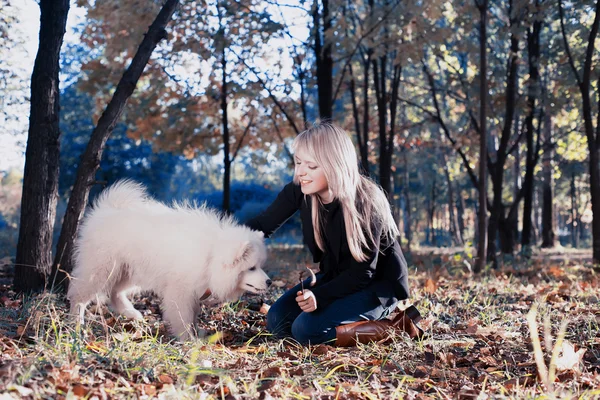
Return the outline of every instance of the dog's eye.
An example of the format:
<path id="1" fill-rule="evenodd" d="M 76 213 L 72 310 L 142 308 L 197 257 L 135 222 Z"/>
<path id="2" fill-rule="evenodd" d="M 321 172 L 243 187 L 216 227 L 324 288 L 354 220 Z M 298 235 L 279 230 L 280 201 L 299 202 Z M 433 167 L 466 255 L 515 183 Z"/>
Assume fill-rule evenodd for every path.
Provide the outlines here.
<path id="1" fill-rule="evenodd" d="M 249 271 L 255 271 L 256 269 L 256 267 L 254 266 L 250 268 Z"/>

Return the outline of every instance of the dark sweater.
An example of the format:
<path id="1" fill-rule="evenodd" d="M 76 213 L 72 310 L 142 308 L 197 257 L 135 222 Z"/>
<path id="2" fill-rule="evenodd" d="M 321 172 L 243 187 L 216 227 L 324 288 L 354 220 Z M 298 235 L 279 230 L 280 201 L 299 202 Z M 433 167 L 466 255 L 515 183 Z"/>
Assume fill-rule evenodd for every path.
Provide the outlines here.
<path id="1" fill-rule="evenodd" d="M 388 306 L 399 300 L 405 299 L 409 297 L 407 264 L 396 239 L 386 248 L 380 248 L 380 252 L 372 252 L 365 262 L 356 261 L 351 254 L 347 240 L 343 214 L 341 206 L 337 200 L 325 206 L 324 213 L 324 248 L 321 252 L 315 241 L 311 215 L 312 206 L 309 198 L 302 193 L 300 186 L 292 182 L 286 185 L 266 211 L 246 223 L 251 228 L 263 232 L 267 238 L 296 212 L 300 209 L 304 242 L 313 256 L 314 262 L 318 262 L 322 275 L 315 286 L 309 289 L 316 295 L 318 308 L 324 308 L 335 300 L 367 288 L 374 291 L 383 306 Z M 379 239 L 375 246 L 380 247 Z"/>

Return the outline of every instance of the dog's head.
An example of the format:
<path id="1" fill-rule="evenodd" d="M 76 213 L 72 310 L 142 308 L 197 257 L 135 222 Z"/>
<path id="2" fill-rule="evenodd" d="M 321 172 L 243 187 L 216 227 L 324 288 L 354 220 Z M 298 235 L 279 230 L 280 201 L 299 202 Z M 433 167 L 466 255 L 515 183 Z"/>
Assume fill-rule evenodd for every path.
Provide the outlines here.
<path id="1" fill-rule="evenodd" d="M 267 255 L 266 248 L 264 241 L 264 236 L 262 232 L 253 231 L 249 240 L 243 243 L 234 259 L 232 267 L 239 272 L 238 281 L 238 289 L 255 293 L 265 292 L 272 282 L 268 275 L 264 272 L 262 268 L 266 260 Z"/>
<path id="2" fill-rule="evenodd" d="M 237 227 L 229 231 L 228 251 L 219 252 L 221 264 L 216 263 L 215 267 L 219 269 L 213 271 L 211 282 L 211 290 L 218 298 L 229 301 L 237 299 L 243 292 L 260 293 L 266 291 L 272 282 L 262 268 L 267 258 L 267 252 L 263 233 L 240 227 Z"/>

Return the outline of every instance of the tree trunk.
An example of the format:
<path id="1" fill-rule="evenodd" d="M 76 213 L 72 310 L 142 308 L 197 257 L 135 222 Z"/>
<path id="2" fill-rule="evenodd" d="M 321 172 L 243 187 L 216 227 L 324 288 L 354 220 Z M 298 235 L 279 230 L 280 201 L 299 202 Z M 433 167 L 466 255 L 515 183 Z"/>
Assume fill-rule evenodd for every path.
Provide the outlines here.
<path id="1" fill-rule="evenodd" d="M 306 78 L 306 73 L 302 66 L 302 59 L 299 57 L 295 57 L 294 59 L 297 66 L 296 69 L 297 73 L 298 83 L 300 87 L 300 106 L 303 118 L 303 125 L 305 130 L 308 129 L 308 119 L 307 115 L 306 92 L 305 82 Z"/>
<path id="2" fill-rule="evenodd" d="M 453 185 L 448 168 L 448 160 L 445 151 L 443 151 L 444 167 L 443 167 L 447 183 L 448 189 L 448 198 L 449 226 L 449 230 L 451 234 L 453 241 L 455 245 L 462 246 L 463 244 L 462 236 L 460 235 L 460 231 L 454 208 L 455 200 L 454 198 Z"/>
<path id="3" fill-rule="evenodd" d="M 490 215 L 488 229 L 488 242 L 487 257 L 492 263 L 494 268 L 498 268 L 497 259 L 497 246 L 496 242 L 498 238 L 497 233 L 501 222 L 504 218 L 503 214 L 502 193 L 502 171 L 499 176 L 497 175 L 492 175 L 492 182 L 493 196 L 492 207 L 490 211 Z"/>
<path id="4" fill-rule="evenodd" d="M 491 260 L 494 267 L 498 267 L 496 256 L 496 232 L 491 231 L 494 229 L 504 228 L 504 206 L 502 202 L 504 169 L 508 153 L 508 147 L 510 140 L 515 115 L 518 78 L 518 61 L 519 45 L 518 38 L 515 32 L 511 30 L 510 40 L 511 44 L 509 54 L 509 59 L 506 90 L 506 101 L 504 123 L 501 134 L 500 143 L 496 156 L 497 161 L 493 166 L 491 173 L 493 184 L 493 205 L 491 211 L 488 244 L 488 258 Z M 509 0 L 510 27 L 518 26 L 518 22 L 513 15 L 513 0 Z M 502 246 L 502 250 L 512 253 L 512 250 Z M 504 244 L 510 243 L 505 240 Z"/>
<path id="5" fill-rule="evenodd" d="M 408 247 L 409 252 L 412 245 L 413 236 L 412 238 L 411 219 L 411 215 L 410 190 L 410 173 L 408 167 L 407 154 L 405 153 L 409 150 L 405 150 L 401 153 L 403 154 L 404 168 L 404 180 L 403 191 L 405 200 L 406 208 L 404 225 L 405 227 L 405 235 L 407 239 Z"/>
<path id="6" fill-rule="evenodd" d="M 225 213 L 229 213 L 230 209 L 230 196 L 231 174 L 231 154 L 229 140 L 230 140 L 228 127 L 227 98 L 227 76 L 226 43 L 224 27 L 221 27 L 222 40 L 223 40 L 221 55 L 222 83 L 221 92 L 221 100 L 223 148 L 224 158 L 223 192 L 223 202 L 222 209 Z"/>
<path id="7" fill-rule="evenodd" d="M 589 164 L 592 213 L 594 217 L 592 221 L 593 258 L 595 263 L 600 263 L 600 218 L 597 217 L 600 215 L 600 169 L 598 163 L 600 158 L 598 147 L 594 145 L 595 149 L 590 149 L 590 159 Z"/>
<path id="8" fill-rule="evenodd" d="M 592 223 L 593 247 L 593 259 L 595 263 L 600 263 L 600 218 L 596 217 L 600 215 L 600 167 L 598 163 L 600 160 L 599 154 L 600 126 L 600 122 L 594 127 L 590 95 L 590 91 L 592 71 L 592 64 L 595 51 L 595 41 L 597 36 L 600 23 L 600 0 L 597 0 L 595 8 L 595 15 L 587 42 L 586 55 L 584 62 L 582 78 L 579 73 L 576 67 L 570 51 L 567 37 L 564 26 L 564 20 L 562 4 L 562 0 L 559 0 L 559 11 L 562 35 L 567 54 L 568 60 L 579 86 L 582 97 L 582 107 L 585 131 L 588 145 L 589 155 L 590 190 L 591 198 L 592 212 L 594 216 Z M 600 118 L 600 110 L 598 116 Z"/>
<path id="9" fill-rule="evenodd" d="M 522 239 L 521 241 L 523 254 L 527 256 L 531 255 L 532 206 L 534 179 L 534 172 L 537 151 L 534 144 L 534 129 L 533 122 L 536 109 L 536 100 L 540 93 L 539 78 L 540 37 L 541 25 L 541 21 L 536 19 L 533 23 L 532 28 L 528 29 L 527 39 L 529 66 L 529 78 L 527 106 L 527 116 L 525 122 L 527 148 L 526 165 L 526 170 L 524 184 L 524 197 L 523 220 Z"/>
<path id="10" fill-rule="evenodd" d="M 465 225 L 464 221 L 465 215 L 465 208 L 466 210 L 465 202 L 461 187 L 457 185 L 457 194 L 458 198 L 457 203 L 457 218 L 460 236 L 464 245 L 465 239 Z"/>
<path id="11" fill-rule="evenodd" d="M 331 119 L 333 114 L 333 69 L 332 44 L 325 40 L 326 32 L 332 28 L 331 16 L 329 10 L 329 0 L 322 0 L 322 15 L 319 11 L 319 1 L 315 0 L 313 18 L 314 28 L 316 67 L 316 72 L 318 92 L 319 110 L 319 117 L 324 120 Z M 323 31 L 321 31 L 320 26 L 321 16 L 323 20 Z"/>
<path id="12" fill-rule="evenodd" d="M 361 124 L 358 106 L 356 98 L 356 85 L 352 65 L 348 65 L 349 73 L 349 87 L 352 106 L 352 113 L 356 134 L 358 148 L 358 152 L 360 156 L 360 166 L 361 172 L 367 176 L 369 175 L 368 166 L 368 157 L 367 142 L 363 142 L 363 136 L 361 133 Z"/>
<path id="13" fill-rule="evenodd" d="M 477 259 L 474 268 L 475 273 L 481 272 L 486 263 L 487 245 L 486 234 L 488 226 L 487 219 L 487 172 L 486 167 L 488 154 L 487 149 L 486 110 L 488 88 L 487 87 L 487 16 L 488 5 L 487 0 L 481 0 L 478 5 L 480 16 L 480 23 L 479 25 L 480 33 L 480 134 L 479 175 L 479 206 L 478 229 L 478 246 Z M 494 231 L 496 226 L 492 226 Z"/>
<path id="14" fill-rule="evenodd" d="M 64 218 L 62 228 L 57 247 L 57 253 L 54 260 L 52 273 L 58 285 L 67 285 L 65 272 L 69 273 L 72 269 L 72 253 L 79 223 L 88 202 L 89 191 L 94 182 L 95 174 L 99 166 L 105 144 L 121 115 L 127 100 L 131 96 L 142 73 L 154 49 L 159 42 L 168 36 L 165 28 L 179 4 L 178 0 L 167 0 L 146 34 L 130 64 L 118 84 L 112 99 L 100 118 L 97 125 L 92 134 L 78 168 L 76 180 L 71 193 Z"/>
<path id="15" fill-rule="evenodd" d="M 575 173 L 572 171 L 571 178 L 570 192 L 571 198 L 571 233 L 572 245 L 575 249 L 579 247 L 579 237 L 578 232 L 580 224 L 579 225 L 578 204 L 576 192 L 575 177 Z"/>
<path id="16" fill-rule="evenodd" d="M 21 203 L 20 226 L 17 247 L 14 287 L 17 292 L 37 291 L 43 288 L 52 263 L 52 238 L 58 193 L 59 161 L 60 152 L 59 147 L 59 58 L 65 32 L 69 5 L 69 0 L 40 0 L 40 20 L 39 45 L 32 74 L 31 87 L 30 122 L 28 136 Z"/>
<path id="17" fill-rule="evenodd" d="M 361 160 L 363 168 L 368 176 L 371 174 L 368 157 L 369 153 L 368 151 L 369 135 L 369 116 L 370 112 L 369 107 L 369 72 L 371 61 L 372 50 L 368 49 L 367 54 L 367 58 L 363 65 L 364 66 L 363 87 L 363 131 L 362 129 L 363 137 L 363 144 L 364 146 L 361 150 Z"/>
<path id="18" fill-rule="evenodd" d="M 518 195 L 522 188 L 521 186 L 520 163 L 521 156 L 520 147 L 517 143 L 515 148 L 514 155 L 515 159 L 513 173 L 514 177 L 513 186 L 513 198 L 516 199 Z M 513 226 L 514 231 L 514 237 L 519 238 L 519 227 L 517 222 L 516 226 Z M 518 222 L 518 215 L 517 220 Z"/>
<path id="19" fill-rule="evenodd" d="M 437 242 L 434 224 L 434 218 L 436 206 L 436 182 L 435 177 L 433 183 L 431 187 L 431 193 L 430 202 L 429 217 L 430 235 L 431 241 L 428 241 L 431 245 L 436 246 Z"/>
<path id="20" fill-rule="evenodd" d="M 391 164 L 393 153 L 393 140 L 395 133 L 398 97 L 398 93 L 402 69 L 400 65 L 392 65 L 392 75 L 390 81 L 390 94 L 387 88 L 388 54 L 386 53 L 378 59 L 380 60 L 373 60 L 373 72 L 375 91 L 377 102 L 379 137 L 379 183 L 390 199 L 391 197 Z M 389 134 L 388 131 L 388 103 L 390 116 L 389 125 Z M 392 61 L 396 58 L 393 52 L 390 58 Z"/>
<path id="21" fill-rule="evenodd" d="M 542 248 L 551 248 L 556 246 L 556 237 L 554 231 L 554 219 L 553 188 L 553 163 L 554 149 L 552 141 L 552 120 L 549 113 L 545 113 L 544 124 L 544 140 L 545 144 L 542 171 L 543 177 L 542 190 L 543 194 L 542 219 Z"/>

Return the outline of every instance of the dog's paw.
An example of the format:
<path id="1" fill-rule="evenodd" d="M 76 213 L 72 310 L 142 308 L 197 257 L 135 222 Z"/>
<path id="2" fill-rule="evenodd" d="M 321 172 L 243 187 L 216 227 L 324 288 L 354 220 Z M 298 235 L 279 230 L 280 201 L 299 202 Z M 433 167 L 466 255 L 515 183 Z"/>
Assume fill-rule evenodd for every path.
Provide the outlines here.
<path id="1" fill-rule="evenodd" d="M 128 310 L 123 310 L 122 315 L 129 319 L 137 320 L 139 321 L 144 319 L 143 314 L 142 316 L 141 312 L 135 309 L 126 309 Z"/>

